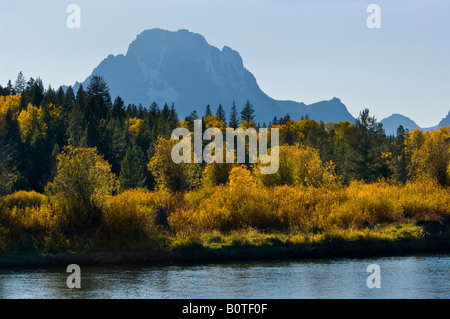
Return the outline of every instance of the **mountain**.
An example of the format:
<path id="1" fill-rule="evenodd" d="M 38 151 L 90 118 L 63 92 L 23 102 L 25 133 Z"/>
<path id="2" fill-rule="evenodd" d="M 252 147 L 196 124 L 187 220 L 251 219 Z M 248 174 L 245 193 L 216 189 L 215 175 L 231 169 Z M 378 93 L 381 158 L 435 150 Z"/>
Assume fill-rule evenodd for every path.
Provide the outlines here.
<path id="1" fill-rule="evenodd" d="M 295 120 L 307 115 L 318 121 L 328 122 L 349 121 L 353 123 L 354 119 L 342 102 L 337 98 L 308 105 L 293 101 L 279 101 L 271 98 L 260 89 L 253 74 L 244 67 L 243 61 L 239 53 L 225 45 L 221 50 L 208 44 L 202 35 L 183 30 L 173 32 L 160 29 L 142 31 L 130 45 L 126 54 L 110 55 L 94 69 L 91 75 L 101 75 L 107 81 L 112 98 L 119 95 L 127 103 L 141 104 L 146 108 L 154 101 L 160 105 L 173 103 L 181 119 L 187 116 L 195 109 L 200 115 L 204 114 L 206 106 L 210 103 L 213 113 L 221 103 L 228 117 L 234 100 L 239 111 L 248 99 L 254 105 L 257 122 L 270 122 L 274 116 L 281 117 L 288 113 Z M 85 89 L 91 80 L 89 76 L 82 84 Z M 74 86 L 75 93 L 79 85 L 78 81 Z"/>
<path id="2" fill-rule="evenodd" d="M 442 119 L 438 125 L 438 127 L 446 126 L 450 126 L 450 110 L 446 117 Z"/>
<path id="3" fill-rule="evenodd" d="M 401 124 L 405 129 L 413 130 L 412 129 L 420 128 L 414 121 L 407 117 L 400 114 L 392 114 L 392 115 L 382 120 L 380 123 L 382 123 L 386 134 L 389 135 L 396 135 L 397 129 Z"/>
<path id="4" fill-rule="evenodd" d="M 383 127 L 387 135 L 396 135 L 397 128 L 401 125 L 406 129 L 412 130 L 413 129 L 420 129 L 424 131 L 435 130 L 445 126 L 450 126 L 450 110 L 446 117 L 441 120 L 438 125 L 431 127 L 419 127 L 414 121 L 407 117 L 400 114 L 394 114 L 382 120 Z"/>

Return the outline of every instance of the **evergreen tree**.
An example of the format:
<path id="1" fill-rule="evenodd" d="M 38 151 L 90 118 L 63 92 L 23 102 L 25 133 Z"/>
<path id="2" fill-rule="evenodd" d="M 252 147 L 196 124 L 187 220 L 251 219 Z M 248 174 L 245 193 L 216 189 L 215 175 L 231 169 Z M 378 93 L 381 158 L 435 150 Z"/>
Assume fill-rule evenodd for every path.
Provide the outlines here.
<path id="1" fill-rule="evenodd" d="M 170 109 L 166 102 L 161 112 L 162 116 L 166 119 L 169 119 L 170 117 Z"/>
<path id="2" fill-rule="evenodd" d="M 113 104 L 111 112 L 112 112 L 112 117 L 113 117 L 120 120 L 121 122 L 124 118 L 125 120 L 126 115 L 124 101 L 119 97 L 121 96 L 117 96 Z"/>
<path id="3" fill-rule="evenodd" d="M 233 101 L 233 105 L 231 109 L 231 112 L 229 122 L 229 126 L 232 128 L 236 129 L 239 125 L 239 123 L 237 111 L 235 103 L 235 101 Z"/>
<path id="4" fill-rule="evenodd" d="M 137 108 L 135 104 L 129 104 L 126 109 L 126 116 L 129 117 L 133 118 L 138 116 L 138 112 Z"/>
<path id="5" fill-rule="evenodd" d="M 145 186 L 146 182 L 146 174 L 145 157 L 143 152 L 141 148 L 137 145 L 133 145 L 133 147 L 128 147 L 125 155 L 121 163 L 121 167 L 119 179 L 120 185 L 121 190 L 140 187 L 141 188 Z"/>
<path id="6" fill-rule="evenodd" d="M 93 75 L 87 90 L 87 102 L 86 107 L 84 110 L 84 115 L 87 125 L 87 139 L 89 147 L 97 147 L 102 154 L 101 149 L 105 147 L 102 143 L 100 128 L 101 120 L 106 118 L 112 106 L 108 86 L 102 77 L 97 75 Z M 105 124 L 101 127 L 105 130 Z"/>
<path id="7" fill-rule="evenodd" d="M 47 107 L 51 104 L 57 105 L 59 106 L 62 104 L 56 103 L 56 93 L 52 88 L 50 85 L 47 90 L 45 92 L 42 99 L 41 105 Z"/>
<path id="8" fill-rule="evenodd" d="M 387 177 L 388 173 L 387 168 L 387 164 L 383 163 L 382 154 L 386 149 L 386 143 L 387 141 L 381 124 L 377 122 L 376 117 L 369 117 L 369 110 L 365 109 L 360 114 L 355 123 L 357 129 L 355 133 L 349 136 L 350 151 L 347 155 L 346 168 L 351 178 L 368 182 L 374 181 L 381 177 Z"/>
<path id="9" fill-rule="evenodd" d="M 31 88 L 30 101 L 33 105 L 37 106 L 41 105 L 44 95 L 44 86 L 41 78 L 38 77 L 36 81 L 35 80 Z"/>
<path id="10" fill-rule="evenodd" d="M 174 103 L 172 103 L 171 106 L 170 111 L 170 115 L 169 120 L 174 123 L 177 123 L 178 121 L 178 115 L 175 109 Z"/>
<path id="11" fill-rule="evenodd" d="M 84 90 L 82 85 L 80 85 L 74 103 L 73 107 L 69 114 L 67 133 L 66 134 L 68 138 L 69 144 L 75 146 L 80 146 L 87 147 L 87 131 L 85 117 L 84 117 L 86 105 L 86 94 Z M 70 93 L 66 92 L 66 100 L 68 97 Z"/>
<path id="12" fill-rule="evenodd" d="M 17 94 L 21 94 L 25 88 L 27 83 L 27 82 L 21 70 L 18 75 L 14 86 L 14 90 Z M 10 83 L 11 82 L 7 83 L 10 84 Z"/>
<path id="13" fill-rule="evenodd" d="M 160 112 L 158 104 L 155 102 L 154 102 L 150 105 L 150 109 L 149 111 L 151 116 L 155 117 L 159 116 Z"/>
<path id="14" fill-rule="evenodd" d="M 25 87 L 22 91 L 21 94 L 20 109 L 27 109 L 28 103 L 31 103 L 32 89 L 35 83 L 35 80 L 32 78 L 30 78 L 27 83 Z"/>
<path id="15" fill-rule="evenodd" d="M 103 77 L 97 75 L 93 75 L 91 79 L 87 89 L 88 105 L 88 109 L 85 111 L 89 121 L 98 122 L 100 119 L 105 118 L 111 106 L 111 98 L 109 93 L 109 89 Z"/>
<path id="16" fill-rule="evenodd" d="M 211 108 L 209 104 L 208 104 L 206 108 L 205 115 L 206 116 L 212 116 Z"/>
<path id="17" fill-rule="evenodd" d="M 127 145 L 127 130 L 123 126 L 119 119 L 115 118 L 110 118 L 106 124 L 99 127 L 99 131 L 101 132 L 101 143 L 98 147 L 99 153 L 103 154 L 106 160 L 111 164 L 112 170 L 114 173 L 118 174 L 120 170 L 120 164 L 123 157 L 126 151 Z"/>
<path id="18" fill-rule="evenodd" d="M 58 87 L 60 88 L 55 92 L 54 103 L 55 104 L 59 106 L 64 106 L 65 96 L 64 89 L 63 91 L 62 87 Z"/>
<path id="19" fill-rule="evenodd" d="M 241 112 L 241 120 L 249 122 L 254 120 L 255 116 L 255 112 L 253 107 L 249 100 L 248 99 L 246 103 L 245 103 L 244 107 Z"/>
<path id="20" fill-rule="evenodd" d="M 216 112 L 216 114 L 220 119 L 221 120 L 225 123 L 226 123 L 226 115 L 222 105 L 220 103 L 219 106 Z"/>
<path id="21" fill-rule="evenodd" d="M 145 110 L 142 104 L 140 102 L 137 108 L 137 117 L 139 118 L 143 118 L 144 114 L 145 114 Z"/>
<path id="22" fill-rule="evenodd" d="M 75 95 L 72 86 L 69 86 L 66 91 L 64 98 L 62 100 L 63 109 L 67 111 L 68 112 L 71 110 L 75 102 Z"/>
<path id="23" fill-rule="evenodd" d="M 13 150 L 7 142 L 6 138 L 0 135 L 0 197 L 9 194 L 12 190 L 17 178 L 17 173 L 12 154 Z"/>
<path id="24" fill-rule="evenodd" d="M 7 84 L 7 87 L 6 88 L 8 92 L 8 95 L 15 95 L 16 93 L 13 86 L 12 85 L 11 80 L 9 80 Z"/>
<path id="25" fill-rule="evenodd" d="M 402 183 L 406 182 L 408 178 L 408 167 L 411 163 L 411 154 L 408 154 L 405 143 L 407 135 L 407 132 L 401 124 L 397 129 L 397 134 L 391 144 L 392 150 L 392 169 L 395 180 L 396 180 Z"/>
<path id="26" fill-rule="evenodd" d="M 272 119 L 271 125 L 278 125 L 279 123 L 277 116 L 274 116 L 273 121 Z"/>

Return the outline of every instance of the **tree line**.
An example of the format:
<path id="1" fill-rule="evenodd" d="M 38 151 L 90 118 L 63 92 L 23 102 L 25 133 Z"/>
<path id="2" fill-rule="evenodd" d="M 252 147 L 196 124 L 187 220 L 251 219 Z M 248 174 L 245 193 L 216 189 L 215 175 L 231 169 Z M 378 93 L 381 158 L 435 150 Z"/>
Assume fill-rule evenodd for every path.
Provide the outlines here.
<path id="1" fill-rule="evenodd" d="M 101 77 L 94 75 L 86 89 L 81 84 L 76 92 L 71 88 L 45 89 L 41 78 L 27 80 L 20 72 L 13 86 L 10 80 L 5 88 L 0 85 L 0 196 L 19 190 L 32 190 L 43 192 L 47 185 L 56 177 L 58 156 L 69 145 L 75 148 L 93 148 L 111 165 L 111 172 L 117 176 L 120 183 L 119 191 L 138 187 L 152 190 L 160 186 L 163 180 L 174 191 L 186 190 L 196 186 L 196 182 L 186 183 L 186 179 L 200 178 L 204 175 L 214 184 L 227 183 L 230 165 L 202 165 L 196 168 L 180 166 L 176 168 L 163 160 L 170 147 L 169 140 L 173 129 L 182 126 L 192 129 L 194 120 L 202 118 L 203 128 L 216 127 L 223 129 L 227 127 L 260 127 L 254 122 L 256 114 L 255 109 L 249 100 L 239 110 L 234 102 L 228 117 L 221 104 L 215 111 L 208 104 L 203 116 L 194 111 L 184 119 L 180 120 L 173 104 L 160 106 L 154 102 L 148 107 L 126 103 L 118 96 L 112 100 L 106 81 Z M 275 117 L 267 126 L 280 129 L 280 144 L 300 149 L 307 147 L 338 177 L 341 184 L 347 185 L 353 180 L 372 182 L 382 179 L 400 183 L 425 175 L 434 179 L 444 186 L 448 186 L 450 182 L 448 171 L 450 135 L 448 127 L 430 132 L 418 130 L 409 131 L 400 126 L 395 136 L 387 136 L 381 124 L 365 108 L 355 122 L 321 123 L 307 117 L 296 121 L 287 114 L 279 118 Z M 287 173 L 277 179 L 277 184 L 288 184 L 292 177 Z M 285 154 L 292 154 L 293 150 L 287 148 Z"/>

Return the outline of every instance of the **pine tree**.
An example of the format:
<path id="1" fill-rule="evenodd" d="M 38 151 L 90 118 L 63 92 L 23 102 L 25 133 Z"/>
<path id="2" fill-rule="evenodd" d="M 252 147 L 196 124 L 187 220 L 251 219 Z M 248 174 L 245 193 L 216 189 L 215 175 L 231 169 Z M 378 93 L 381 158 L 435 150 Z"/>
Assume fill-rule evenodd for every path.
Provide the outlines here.
<path id="1" fill-rule="evenodd" d="M 104 132 L 104 126 L 101 128 L 102 119 L 105 119 L 112 106 L 108 87 L 102 76 L 94 75 L 91 79 L 87 92 L 87 102 L 86 107 L 84 110 L 84 117 L 87 123 L 87 139 L 89 147 L 97 147 L 100 153 L 103 147 L 105 147 L 102 142 L 102 128 Z"/>
<path id="2" fill-rule="evenodd" d="M 249 122 L 254 120 L 255 116 L 255 112 L 253 106 L 248 99 L 247 101 L 244 106 L 244 107 L 241 112 L 241 120 Z"/>
<path id="3" fill-rule="evenodd" d="M 64 89 L 63 91 L 62 87 L 58 87 L 60 88 L 55 92 L 54 103 L 55 104 L 59 106 L 63 106 L 64 104 L 65 96 Z"/>
<path id="4" fill-rule="evenodd" d="M 119 97 L 121 96 L 117 96 L 113 104 L 111 112 L 112 112 L 112 117 L 119 119 L 121 122 L 126 116 L 125 112 L 125 108 L 124 101 Z"/>
<path id="5" fill-rule="evenodd" d="M 36 81 L 34 81 L 33 86 L 32 84 L 30 95 L 31 103 L 36 106 L 42 105 L 41 104 L 44 97 L 44 86 L 41 78 L 38 77 Z"/>
<path id="6" fill-rule="evenodd" d="M 239 125 L 239 123 L 237 111 L 235 103 L 235 101 L 233 101 L 233 105 L 231 109 L 231 112 L 229 122 L 229 126 L 232 128 L 236 129 Z"/>
<path id="7" fill-rule="evenodd" d="M 27 83 L 27 82 L 21 70 L 18 75 L 14 86 L 14 90 L 17 94 L 21 94 L 25 88 Z"/>
<path id="8" fill-rule="evenodd" d="M 211 108 L 209 104 L 208 104 L 206 108 L 205 115 L 206 116 L 212 116 Z"/>
<path id="9" fill-rule="evenodd" d="M 165 103 L 161 112 L 162 116 L 166 119 L 169 119 L 170 115 L 170 110 L 169 106 Z"/>
<path id="10" fill-rule="evenodd" d="M 145 172 L 146 166 L 145 168 L 144 154 L 141 148 L 137 145 L 133 145 L 133 147 L 128 147 L 125 155 L 121 163 L 121 167 L 119 179 L 121 189 L 123 190 L 140 187 L 144 187 L 146 182 Z"/>
<path id="11" fill-rule="evenodd" d="M 405 139 L 406 141 L 408 131 L 404 129 L 404 128 L 401 124 L 397 129 L 397 134 L 391 143 L 392 153 L 393 154 L 391 162 L 393 167 L 392 166 L 393 175 L 396 180 L 406 184 L 408 177 L 408 167 L 411 163 L 411 154 L 406 151 Z"/>
<path id="12" fill-rule="evenodd" d="M 376 180 L 381 177 L 386 177 L 386 166 L 382 160 L 382 154 L 385 149 L 386 141 L 382 124 L 378 123 L 375 117 L 369 117 L 369 109 L 364 109 L 356 120 L 355 126 L 357 127 L 357 131 L 349 137 L 350 152 L 349 152 L 345 168 L 351 178 L 360 180 L 362 179 L 367 182 L 371 182 Z"/>
<path id="13" fill-rule="evenodd" d="M 178 115 L 175 109 L 174 103 L 172 103 L 171 106 L 170 111 L 170 115 L 169 120 L 174 123 L 176 124 L 178 121 Z"/>
<path id="14" fill-rule="evenodd" d="M 222 105 L 220 103 L 219 106 L 216 112 L 216 114 L 220 119 L 221 120 L 225 123 L 226 121 L 226 115 Z"/>
<path id="15" fill-rule="evenodd" d="M 69 114 L 68 123 L 67 133 L 66 134 L 68 138 L 70 144 L 74 146 L 87 146 L 87 135 L 86 124 L 84 116 L 84 111 L 86 107 L 86 94 L 83 89 L 82 85 L 80 85 L 75 99 L 74 104 Z M 69 97 L 69 94 L 70 93 L 66 92 L 66 101 Z"/>
<path id="16" fill-rule="evenodd" d="M 88 121 L 98 123 L 99 120 L 106 117 L 107 114 L 112 105 L 108 86 L 103 77 L 97 75 L 93 75 L 91 79 L 90 83 L 87 88 L 88 104 L 88 108 L 86 111 L 86 115 L 88 115 Z"/>
<path id="17" fill-rule="evenodd" d="M 41 105 L 47 107 L 51 104 L 58 105 L 58 106 L 62 104 L 58 103 L 56 103 L 56 99 L 57 99 L 56 93 L 50 85 L 49 85 L 48 89 L 45 92 L 42 100 Z"/>
<path id="18" fill-rule="evenodd" d="M 275 115 L 274 117 L 271 124 L 274 125 L 278 125 L 279 123 L 279 121 L 277 117 Z"/>
<path id="19" fill-rule="evenodd" d="M 75 95 L 72 86 L 69 86 L 66 91 L 62 104 L 64 109 L 68 111 L 70 111 L 72 108 L 75 102 Z"/>
<path id="20" fill-rule="evenodd" d="M 126 151 L 127 147 L 127 129 L 123 127 L 122 123 L 116 118 L 110 118 L 107 122 L 99 127 L 101 143 L 98 147 L 99 152 L 104 155 L 106 160 L 111 164 L 112 170 L 115 174 L 119 173 L 121 161 Z"/>
<path id="21" fill-rule="evenodd" d="M 12 85 L 11 80 L 9 80 L 7 84 L 7 87 L 6 88 L 8 92 L 8 94 L 13 95 L 17 94 L 16 93 Z"/>

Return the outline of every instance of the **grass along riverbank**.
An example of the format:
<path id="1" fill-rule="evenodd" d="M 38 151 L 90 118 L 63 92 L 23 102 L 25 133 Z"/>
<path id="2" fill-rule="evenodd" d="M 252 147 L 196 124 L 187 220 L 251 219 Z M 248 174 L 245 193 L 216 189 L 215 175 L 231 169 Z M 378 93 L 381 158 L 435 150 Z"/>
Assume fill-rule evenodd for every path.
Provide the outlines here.
<path id="1" fill-rule="evenodd" d="M 95 263 L 145 262 L 150 263 L 185 262 L 212 262 L 238 260 L 383 255 L 430 252 L 448 252 L 450 244 L 450 191 L 430 179 L 417 179 L 403 185 L 386 181 L 370 183 L 354 182 L 347 186 L 331 185 L 320 187 L 296 185 L 288 185 L 269 187 L 258 184 L 248 170 L 239 167 L 232 170 L 228 184 L 215 186 L 205 185 L 189 192 L 175 193 L 163 190 L 151 191 L 139 189 L 129 190 L 115 195 L 96 193 L 89 197 L 64 196 L 21 191 L 0 198 L 0 265 L 37 265 L 72 262 Z"/>
<path id="2" fill-rule="evenodd" d="M 179 234 L 175 236 L 159 234 L 144 241 L 126 241 L 119 243 L 109 244 L 100 238 L 78 238 L 83 244 L 84 250 L 54 253 L 24 252 L 12 252 L 0 255 L 0 267 L 35 267 L 65 265 L 73 263 L 86 265 L 127 264 L 145 264 L 149 265 L 177 263 L 206 263 L 265 260 L 281 260 L 311 258 L 362 257 L 402 255 L 422 253 L 450 253 L 450 225 L 448 221 L 436 220 L 422 220 L 414 222 L 376 227 L 372 229 L 345 231 L 341 230 L 331 231 L 315 234 L 303 234 L 263 233 L 253 230 L 234 232 L 229 234 L 207 233 L 200 235 L 191 235 Z"/>

